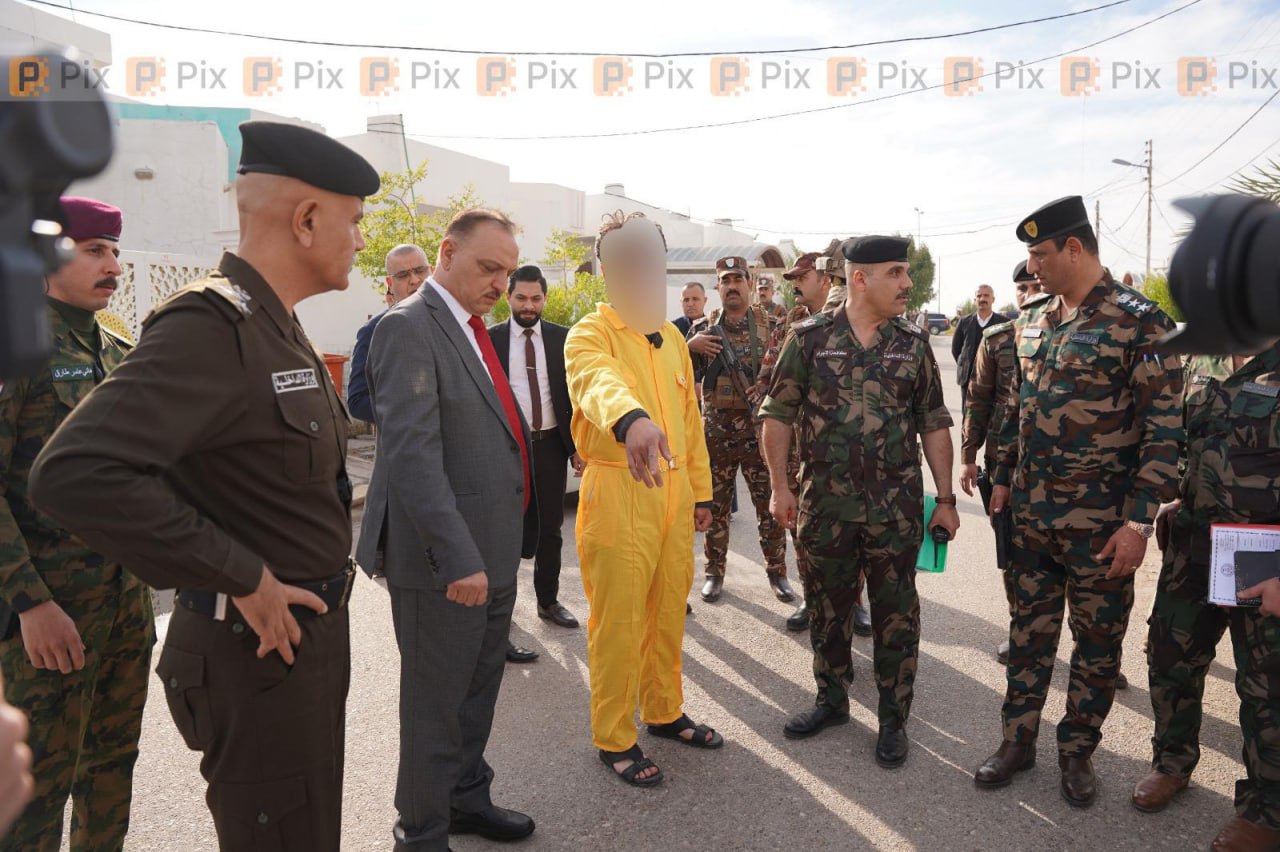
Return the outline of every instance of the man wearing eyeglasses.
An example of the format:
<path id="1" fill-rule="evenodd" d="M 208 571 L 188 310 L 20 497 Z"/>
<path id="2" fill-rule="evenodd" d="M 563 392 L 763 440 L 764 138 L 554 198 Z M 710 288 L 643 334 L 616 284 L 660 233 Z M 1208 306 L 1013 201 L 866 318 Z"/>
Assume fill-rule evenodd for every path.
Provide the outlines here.
<path id="1" fill-rule="evenodd" d="M 424 252 L 417 245 L 403 244 L 391 249 L 386 258 L 386 300 L 389 308 L 415 292 L 433 271 Z M 375 421 L 374 409 L 365 374 L 365 366 L 374 331 L 386 311 L 373 316 L 358 332 L 351 359 L 351 369 L 347 397 L 347 404 L 352 416 L 370 423 Z"/>

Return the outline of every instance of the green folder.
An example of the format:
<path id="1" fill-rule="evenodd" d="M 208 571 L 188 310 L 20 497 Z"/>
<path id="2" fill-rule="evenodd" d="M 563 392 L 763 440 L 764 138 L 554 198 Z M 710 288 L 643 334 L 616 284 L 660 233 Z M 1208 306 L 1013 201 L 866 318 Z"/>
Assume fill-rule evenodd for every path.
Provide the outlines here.
<path id="1" fill-rule="evenodd" d="M 939 543 L 935 542 L 928 524 L 936 506 L 936 502 L 933 496 L 925 495 L 924 500 L 924 507 L 923 518 L 925 527 L 916 565 L 918 571 L 933 573 L 940 573 L 945 570 L 948 542 Z"/>

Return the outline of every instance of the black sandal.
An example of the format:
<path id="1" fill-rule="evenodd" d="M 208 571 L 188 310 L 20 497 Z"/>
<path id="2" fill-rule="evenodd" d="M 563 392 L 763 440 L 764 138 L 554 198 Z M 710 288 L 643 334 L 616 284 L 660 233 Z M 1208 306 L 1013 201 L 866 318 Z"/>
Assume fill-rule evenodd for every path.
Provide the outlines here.
<path id="1" fill-rule="evenodd" d="M 623 752 L 611 752 L 604 750 L 599 750 L 599 758 L 610 770 L 614 774 L 629 785 L 643 788 L 652 787 L 662 782 L 664 777 L 662 771 L 649 759 L 645 757 L 637 743 Z M 634 761 L 631 765 L 620 771 L 614 768 L 613 764 L 628 759 Z M 655 774 L 642 778 L 636 776 L 650 768 L 654 768 L 658 770 Z"/>
<path id="2" fill-rule="evenodd" d="M 702 724 L 696 724 L 686 715 L 682 714 L 680 718 L 670 723 L 659 725 L 648 725 L 647 730 L 651 735 L 676 740 L 685 745 L 698 748 L 709 749 L 717 749 L 724 745 L 724 739 L 713 728 Z M 694 731 L 693 738 L 687 739 L 679 735 L 686 730 Z"/>

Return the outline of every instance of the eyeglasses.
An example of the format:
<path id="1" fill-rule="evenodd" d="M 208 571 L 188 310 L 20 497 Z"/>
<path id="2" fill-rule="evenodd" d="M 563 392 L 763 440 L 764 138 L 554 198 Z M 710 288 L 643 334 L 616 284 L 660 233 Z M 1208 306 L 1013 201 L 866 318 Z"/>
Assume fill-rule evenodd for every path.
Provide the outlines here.
<path id="1" fill-rule="evenodd" d="M 418 266 L 410 269 L 402 270 L 389 276 L 397 281 L 406 281 L 411 275 L 417 277 L 425 277 L 430 271 L 430 266 Z"/>

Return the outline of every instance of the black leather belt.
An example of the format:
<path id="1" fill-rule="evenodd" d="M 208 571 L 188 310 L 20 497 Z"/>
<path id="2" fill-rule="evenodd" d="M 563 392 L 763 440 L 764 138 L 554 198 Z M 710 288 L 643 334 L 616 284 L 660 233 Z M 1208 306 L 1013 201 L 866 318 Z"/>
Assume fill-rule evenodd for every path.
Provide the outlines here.
<path id="1" fill-rule="evenodd" d="M 346 568 L 340 574 L 321 580 L 288 584 L 315 594 L 327 605 L 329 611 L 344 608 L 349 601 L 355 577 L 355 561 L 349 559 Z M 229 609 L 233 609 L 233 603 L 228 595 L 209 591 L 191 590 L 177 590 L 176 603 L 195 613 L 220 621 L 227 620 Z M 306 606 L 295 604 L 289 606 L 295 617 L 316 616 L 321 614 Z"/>
<path id="2" fill-rule="evenodd" d="M 554 437 L 558 437 L 558 428 L 553 427 L 553 428 L 536 431 L 531 431 L 531 437 L 533 442 L 549 439 Z"/>

